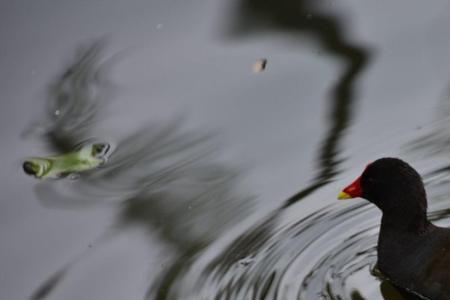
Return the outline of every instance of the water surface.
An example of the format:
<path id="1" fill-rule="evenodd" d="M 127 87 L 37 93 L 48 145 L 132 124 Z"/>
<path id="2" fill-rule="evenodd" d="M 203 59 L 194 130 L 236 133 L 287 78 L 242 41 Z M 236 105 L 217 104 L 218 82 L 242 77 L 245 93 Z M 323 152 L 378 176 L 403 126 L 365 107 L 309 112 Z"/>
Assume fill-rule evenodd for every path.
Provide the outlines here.
<path id="1" fill-rule="evenodd" d="M 419 170 L 427 184 L 431 220 L 442 225 L 450 225 L 448 191 L 449 172 L 448 149 L 450 139 L 449 122 L 450 42 L 446 40 L 450 8 L 446 1 L 401 1 L 373 3 L 347 0 L 343 1 L 240 0 L 182 1 L 59 3 L 48 1 L 36 3 L 8 2 L 0 3 L 1 73 L 1 162 L 0 297 L 9 299 L 402 299 L 396 290 L 376 274 L 376 244 L 381 213 L 362 200 L 336 202 L 338 191 L 359 175 L 367 163 L 381 156 L 401 156 Z M 64 153 L 92 140 L 108 141 L 113 151 L 106 165 L 73 178 L 41 182 L 24 174 L 20 166 L 24 157 Z M 254 73 L 251 66 L 260 58 L 268 59 L 265 71 Z"/>

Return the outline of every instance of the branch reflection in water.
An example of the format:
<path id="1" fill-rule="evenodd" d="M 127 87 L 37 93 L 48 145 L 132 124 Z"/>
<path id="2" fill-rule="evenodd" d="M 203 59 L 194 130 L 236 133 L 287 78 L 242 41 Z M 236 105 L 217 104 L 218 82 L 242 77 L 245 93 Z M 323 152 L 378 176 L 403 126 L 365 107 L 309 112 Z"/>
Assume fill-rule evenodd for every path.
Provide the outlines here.
<path id="1" fill-rule="evenodd" d="M 286 283 L 287 274 L 291 274 L 296 282 L 302 282 L 301 273 L 308 267 L 296 265 L 297 259 L 303 261 L 311 243 L 331 230 L 336 237 L 343 232 L 335 223 L 344 215 L 346 219 L 354 215 L 357 223 L 355 212 L 365 208 L 359 204 L 349 208 L 335 207 L 314 213 L 287 229 L 276 231 L 277 223 L 287 208 L 310 195 L 333 180 L 340 171 L 342 160 L 339 156 L 341 141 L 351 121 L 356 103 L 357 80 L 369 62 L 372 52 L 370 48 L 351 42 L 344 28 L 344 20 L 336 15 L 324 13 L 315 1 L 269 0 L 240 0 L 232 20 L 234 25 L 227 34 L 228 38 L 240 37 L 263 32 L 285 32 L 293 39 L 301 39 L 306 32 L 321 44 L 324 54 L 343 61 L 345 68 L 330 92 L 328 120 L 328 129 L 324 134 L 316 160 L 318 173 L 312 179 L 310 184 L 285 201 L 283 205 L 237 238 L 212 261 L 208 265 L 198 280 L 196 287 L 198 291 L 190 299 L 206 299 L 213 297 L 205 291 L 212 290 L 206 286 L 216 286 L 216 299 L 275 299 L 286 297 L 285 289 L 291 290 L 291 296 L 296 299 L 313 299 L 320 294 L 327 299 L 346 298 L 343 288 L 347 277 L 343 277 L 330 288 L 326 276 L 316 276 L 318 282 L 308 283 L 312 275 L 307 275 L 302 286 Z M 364 245 L 369 246 L 368 259 L 362 259 L 362 266 L 370 265 L 373 261 L 373 234 L 368 235 L 372 226 L 355 236 Z M 251 258 L 254 262 L 239 272 L 236 266 L 242 261 Z M 324 270 L 319 266 L 313 266 L 312 272 L 333 272 L 333 268 Z M 343 254 L 349 259 L 355 258 L 356 254 L 345 250 Z M 351 297 L 355 299 L 363 297 L 354 289 Z M 328 248 L 319 246 L 314 255 L 320 259 L 319 250 Z M 343 269 L 349 261 L 344 260 L 340 265 Z M 331 248 L 331 259 L 336 258 Z M 292 270 L 292 265 L 303 270 L 296 270 Z M 183 296 L 188 291 L 182 291 Z"/>
<path id="2" fill-rule="evenodd" d="M 114 232 L 119 232 L 130 226 L 140 226 L 152 233 L 158 232 L 161 241 L 171 247 L 178 256 L 149 291 L 149 295 L 157 290 L 156 298 L 161 299 L 164 288 L 192 258 L 218 236 L 247 215 L 252 203 L 252 197 L 239 192 L 238 183 L 241 170 L 221 163 L 215 160 L 219 145 L 213 134 L 199 133 L 183 130 L 181 121 L 173 121 L 166 124 L 150 124 L 118 142 L 107 164 L 102 168 L 81 174 L 76 181 L 63 180 L 41 183 L 36 188 L 38 196 L 44 205 L 70 208 L 76 205 L 87 205 L 113 199 L 121 209 L 117 220 L 99 241 L 103 241 L 114 237 Z M 41 125 L 43 137 L 51 150 L 64 151 L 93 138 L 91 131 L 104 100 L 104 95 L 111 95 L 107 87 L 103 69 L 106 65 L 99 64 L 104 43 L 96 42 L 91 45 L 80 49 L 73 64 L 49 88 L 49 104 L 51 113 Z M 45 299 L 60 283 L 72 266 L 94 249 L 88 249 L 50 276 L 33 294 L 31 299 Z"/>

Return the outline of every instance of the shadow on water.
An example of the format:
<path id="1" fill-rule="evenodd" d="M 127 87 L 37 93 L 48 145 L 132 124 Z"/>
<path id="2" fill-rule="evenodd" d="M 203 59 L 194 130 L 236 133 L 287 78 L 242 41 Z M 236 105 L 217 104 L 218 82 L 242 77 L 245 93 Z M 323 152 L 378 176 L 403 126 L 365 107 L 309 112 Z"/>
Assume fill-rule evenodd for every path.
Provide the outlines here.
<path id="1" fill-rule="evenodd" d="M 329 94 L 328 128 L 319 147 L 319 154 L 316 159 L 318 172 L 309 185 L 286 201 L 283 205 L 237 238 L 207 265 L 199 279 L 198 285 L 187 291 L 175 290 L 175 282 L 189 276 L 188 270 L 184 269 L 188 264 L 175 265 L 173 273 L 164 280 L 156 294 L 156 299 L 176 299 L 182 296 L 186 299 L 261 299 L 276 298 L 284 270 L 291 262 L 285 252 L 295 247 L 290 246 L 282 251 L 280 247 L 287 242 L 292 243 L 291 237 L 281 238 L 274 230 L 277 220 L 284 210 L 332 181 L 338 173 L 342 160 L 339 156 L 341 141 L 351 121 L 356 100 L 357 80 L 367 65 L 371 56 L 370 49 L 352 42 L 347 38 L 343 20 L 337 16 L 323 14 L 312 5 L 313 1 L 269 0 L 241 0 L 232 18 L 233 25 L 226 38 L 235 38 L 266 31 L 277 31 L 289 33 L 291 37 L 302 38 L 303 33 L 312 36 L 321 44 L 324 54 L 340 60 L 344 63 L 344 69 Z M 320 222 L 312 223 L 305 219 L 305 230 Z M 354 290 L 352 299 L 362 299 L 358 292 Z M 245 270 L 236 271 L 236 265 L 246 265 Z M 264 255 L 260 259 L 260 264 L 251 261 L 260 255 Z M 307 243 L 302 236 L 299 247 Z M 193 256 L 189 255 L 181 258 L 189 261 Z M 317 239 L 316 228 L 311 239 Z M 296 255 L 302 253 L 296 248 Z M 328 225 L 334 224 L 330 218 Z M 201 294 L 205 289 L 209 291 L 205 294 Z M 324 233 L 330 230 L 324 227 Z M 189 292 L 195 295 L 188 296 Z"/>
<path id="2" fill-rule="evenodd" d="M 228 33 L 228 37 L 239 37 L 267 31 L 271 32 L 276 31 L 288 33 L 291 37 L 301 39 L 305 33 L 319 42 L 322 47 L 324 54 L 341 60 L 344 64 L 344 70 L 339 76 L 337 81 L 330 91 L 328 122 L 328 129 L 323 138 L 318 157 L 316 159 L 318 172 L 311 184 L 285 202 L 286 207 L 307 196 L 321 187 L 332 181 L 339 172 L 339 166 L 342 161 L 338 156 L 340 149 L 340 143 L 346 129 L 350 124 L 356 103 L 357 81 L 361 73 L 366 67 L 372 55 L 372 49 L 350 41 L 344 28 L 345 20 L 336 15 L 326 15 L 318 6 L 319 1 L 303 0 L 240 0 L 237 5 L 231 28 Z"/>
<path id="3" fill-rule="evenodd" d="M 106 75 L 112 59 L 106 61 L 102 61 L 102 53 L 105 47 L 106 40 L 99 40 L 94 42 L 90 45 L 86 45 L 79 48 L 70 66 L 57 78 L 50 84 L 47 90 L 47 111 L 46 118 L 42 121 L 32 124 L 26 132 L 28 134 L 42 133 L 43 138 L 47 140 L 52 149 L 61 152 L 70 152 L 84 139 L 89 136 L 93 124 L 98 117 L 99 109 L 103 103 L 111 98 L 113 94 L 114 87 Z"/>
<path id="4" fill-rule="evenodd" d="M 302 34 L 308 34 L 321 43 L 325 54 L 338 59 L 344 62 L 344 70 L 339 76 L 337 81 L 330 92 L 328 119 L 328 128 L 319 147 L 319 154 L 316 159 L 318 172 L 309 185 L 284 202 L 281 208 L 272 213 L 239 237 L 214 260 L 207 266 L 206 273 L 225 273 L 239 261 L 247 257 L 253 257 L 262 250 L 274 234 L 273 229 L 279 216 L 284 210 L 332 181 L 339 172 L 339 167 L 342 161 L 339 155 L 341 142 L 347 128 L 350 124 L 356 103 L 357 80 L 369 62 L 371 55 L 370 49 L 350 41 L 344 28 L 344 20 L 337 16 L 324 14 L 315 6 L 313 1 L 271 0 L 241 0 L 238 5 L 233 20 L 233 26 L 228 33 L 228 37 L 240 37 L 266 31 L 277 31 L 289 33 L 291 37 L 302 38 Z M 275 273 L 260 275 L 267 278 L 261 281 L 268 283 L 264 295 L 280 280 L 280 274 Z M 260 299 L 266 299 L 266 296 L 260 295 Z M 260 274 L 264 274 L 263 270 L 258 270 Z M 260 286 L 262 282 L 254 285 Z"/>
<path id="5" fill-rule="evenodd" d="M 235 15 L 236 25 L 230 33 L 231 37 L 264 30 L 287 32 L 294 38 L 301 38 L 304 33 L 311 35 L 322 45 L 324 53 L 344 62 L 344 69 L 329 94 L 328 128 L 323 137 L 316 160 L 318 173 L 311 179 L 311 183 L 289 199 L 278 209 L 239 236 L 226 247 L 198 273 L 191 277 L 190 268 L 200 255 L 216 238 L 249 213 L 252 197 L 241 193 L 238 185 L 240 170 L 215 161 L 214 156 L 218 147 L 212 134 L 185 131 L 180 121 L 147 125 L 119 142 L 106 166 L 82 175 L 76 182 L 61 181 L 38 185 L 38 196 L 48 205 L 62 205 L 53 203 L 51 199 L 70 202 L 68 195 L 80 195 L 85 198 L 113 199 L 122 210 L 110 229 L 114 232 L 132 226 L 140 226 L 152 234 L 157 233 L 161 242 L 171 247 L 176 254 L 169 266 L 148 288 L 146 299 L 242 299 L 278 299 L 288 289 L 293 296 L 288 299 L 365 299 L 363 294 L 356 289 L 345 291 L 347 280 L 361 272 L 368 273 L 375 263 L 378 219 L 367 205 L 359 203 L 353 206 L 341 207 L 334 205 L 320 209 L 291 225 L 276 229 L 277 221 L 287 208 L 334 180 L 343 159 L 339 156 L 342 138 L 352 119 L 356 102 L 356 82 L 372 56 L 369 48 L 348 41 L 342 19 L 336 16 L 323 14 L 308 1 L 242 0 Z M 112 85 L 104 78 L 104 64 L 100 63 L 102 43 L 95 43 L 80 51 L 72 66 L 49 88 L 50 114 L 44 130 L 46 140 L 53 149 L 66 151 L 92 137 L 90 131 L 99 111 L 99 105 L 112 95 L 108 91 Z M 73 265 L 93 250 L 88 250 L 53 274 L 35 291 L 31 300 L 46 299 L 60 284 Z M 384 299 L 394 300 L 402 299 L 395 289 L 386 282 L 379 286 Z M 194 288 L 185 290 L 181 281 L 195 281 Z M 441 211 L 440 219 L 449 216 L 448 211 Z"/>
<path id="6" fill-rule="evenodd" d="M 202 133 L 183 130 L 181 120 L 175 120 L 164 124 L 156 123 L 145 126 L 118 142 L 106 165 L 100 168 L 81 174 L 75 181 L 63 180 L 39 183 L 36 188 L 37 195 L 44 205 L 60 207 L 73 207 L 72 203 L 81 198 L 87 199 L 81 205 L 88 204 L 89 200 L 111 202 L 121 209 L 115 223 L 97 241 L 104 241 L 113 237 L 115 233 L 131 226 L 139 226 L 147 230 L 152 237 L 156 232 L 161 242 L 170 247 L 177 253 L 172 265 L 168 267 L 149 289 L 147 297 L 164 298 L 172 281 L 185 269 L 194 256 L 224 231 L 246 216 L 252 204 L 252 197 L 239 192 L 240 170 L 218 162 L 215 158 L 219 146 L 212 133 Z M 91 131 L 101 107 L 111 86 L 105 78 L 105 62 L 100 64 L 104 40 L 81 48 L 69 68 L 50 86 L 48 95 L 49 115 L 40 125 L 41 136 L 51 149 L 60 152 L 69 150 L 93 138 Z M 83 252 L 47 278 L 41 286 L 35 290 L 30 299 L 46 299 L 62 281 L 71 267 L 96 248 Z"/>
<path id="7" fill-rule="evenodd" d="M 183 130 L 183 122 L 178 120 L 145 126 L 118 142 L 108 162 L 104 167 L 83 174 L 75 181 L 63 180 L 39 184 L 37 188 L 38 197 L 46 205 L 71 207 L 71 195 L 99 201 L 109 201 L 121 208 L 119 214 L 111 228 L 99 240 L 114 238 L 115 233 L 131 226 L 143 227 L 152 237 L 156 232 L 161 242 L 170 247 L 175 253 L 168 267 L 149 287 L 146 295 L 147 299 L 282 299 L 366 299 L 363 292 L 355 288 L 347 291 L 349 280 L 361 273 L 368 274 L 375 264 L 378 217 L 370 207 L 361 202 L 350 206 L 332 205 L 318 210 L 294 223 L 276 229 L 277 222 L 286 209 L 333 180 L 340 171 L 340 143 L 352 118 L 355 101 L 356 80 L 369 60 L 370 54 L 367 49 L 349 42 L 344 37 L 343 21 L 339 17 L 327 16 L 310 7 L 308 1 L 242 1 L 237 14 L 237 25 L 231 36 L 239 35 L 250 27 L 255 31 L 266 29 L 285 31 L 298 38 L 304 31 L 314 35 L 322 44 L 326 53 L 344 61 L 346 67 L 331 91 L 328 129 L 324 135 L 317 160 L 318 172 L 309 185 L 288 200 L 278 209 L 239 236 L 202 268 L 199 274 L 192 274 L 192 268 L 202 253 L 219 236 L 248 214 L 253 198 L 241 191 L 238 183 L 242 170 L 216 161 L 218 145 L 213 134 Z M 69 150 L 92 137 L 92 128 L 98 117 L 102 103 L 111 96 L 109 81 L 105 79 L 107 63 L 100 62 L 104 42 L 98 42 L 80 50 L 71 66 L 49 88 L 50 115 L 42 125 L 45 140 L 51 148 L 60 152 Z M 47 278 L 30 298 L 34 300 L 46 299 L 63 281 L 72 266 L 96 249 L 92 248 L 82 253 Z M 382 282 L 377 291 L 386 299 L 399 300 L 403 297 L 388 282 Z M 450 219 L 449 209 L 434 209 L 430 215 L 432 220 Z"/>

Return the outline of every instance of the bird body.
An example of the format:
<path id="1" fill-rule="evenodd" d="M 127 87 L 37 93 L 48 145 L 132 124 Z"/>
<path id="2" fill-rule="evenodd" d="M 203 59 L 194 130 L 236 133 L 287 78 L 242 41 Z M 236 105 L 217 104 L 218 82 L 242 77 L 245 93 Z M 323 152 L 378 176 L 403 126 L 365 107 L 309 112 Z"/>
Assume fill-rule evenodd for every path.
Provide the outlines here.
<path id="1" fill-rule="evenodd" d="M 398 231 L 388 227 L 382 223 L 379 236 L 378 245 L 378 268 L 392 283 L 409 291 L 414 292 L 433 300 L 439 300 L 450 299 L 450 230 L 446 228 L 440 228 L 430 223 L 425 230 L 421 232 L 410 232 Z"/>
<path id="2" fill-rule="evenodd" d="M 344 199 L 361 197 L 371 202 L 380 208 L 383 213 L 377 247 L 378 255 L 378 267 L 382 274 L 395 285 L 423 299 L 440 300 L 450 300 L 450 229 L 436 226 L 427 220 L 427 203 L 425 190 L 420 176 L 411 166 L 399 159 L 391 158 L 382 158 L 370 164 L 358 179 L 341 192 L 339 198 Z"/>

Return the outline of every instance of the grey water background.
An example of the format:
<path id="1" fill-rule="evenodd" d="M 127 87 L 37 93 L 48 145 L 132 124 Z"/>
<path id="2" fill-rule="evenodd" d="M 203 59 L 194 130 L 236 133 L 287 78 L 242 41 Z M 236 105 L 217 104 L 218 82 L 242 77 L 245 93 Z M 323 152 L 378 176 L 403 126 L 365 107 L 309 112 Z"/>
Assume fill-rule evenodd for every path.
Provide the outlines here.
<path id="1" fill-rule="evenodd" d="M 341 202 L 335 200 L 340 189 L 356 177 L 368 162 L 385 155 L 403 157 L 419 170 L 427 183 L 431 217 L 442 225 L 449 225 L 448 173 L 449 169 L 450 42 L 448 35 L 450 8 L 448 1 L 293 1 L 287 0 L 179 1 L 145 1 L 40 2 L 4 1 L 0 3 L 1 176 L 0 221 L 0 299 L 402 299 L 371 272 L 376 260 L 376 241 L 380 212 L 360 200 Z M 62 153 L 91 138 L 107 141 L 114 146 L 108 165 L 71 180 L 40 182 L 24 174 L 20 164 L 26 156 Z M 265 72 L 253 74 L 252 65 L 259 58 L 269 59 Z"/>

